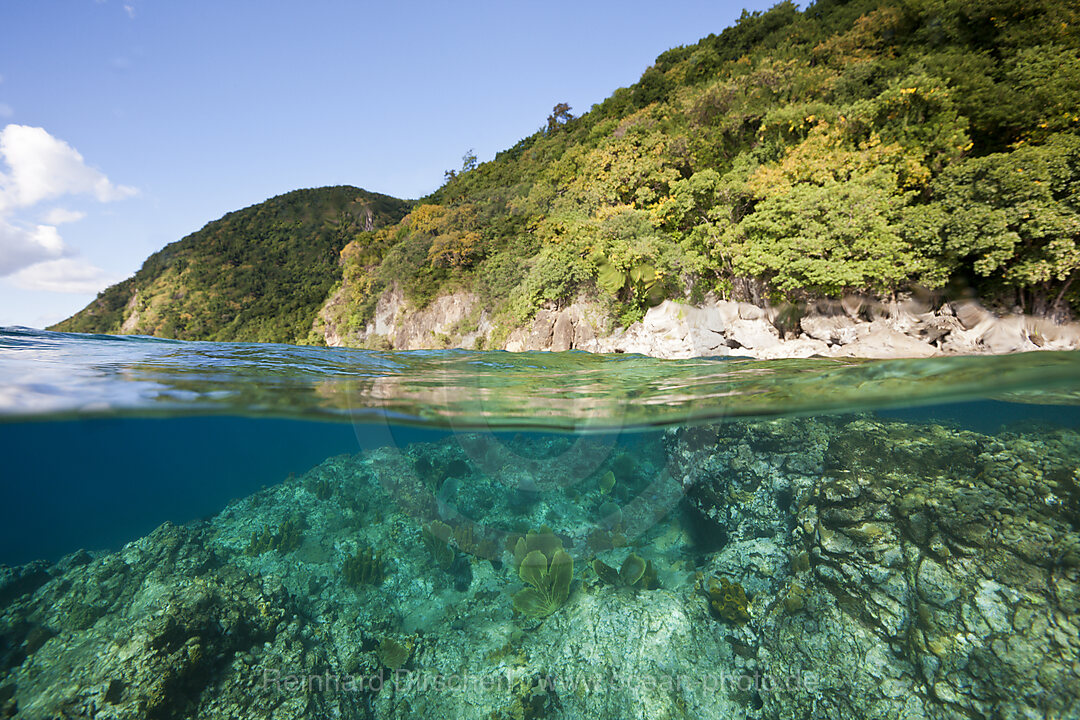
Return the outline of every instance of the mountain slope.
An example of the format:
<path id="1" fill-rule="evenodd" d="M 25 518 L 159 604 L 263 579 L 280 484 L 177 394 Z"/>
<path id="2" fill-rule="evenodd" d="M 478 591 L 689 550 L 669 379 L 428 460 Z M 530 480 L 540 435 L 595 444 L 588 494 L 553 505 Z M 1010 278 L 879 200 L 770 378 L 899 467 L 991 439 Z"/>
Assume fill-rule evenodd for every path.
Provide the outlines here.
<path id="1" fill-rule="evenodd" d="M 542 307 L 561 307 L 583 296 L 625 326 L 664 297 L 694 303 L 709 295 L 761 303 L 805 300 L 857 292 L 889 297 L 921 289 L 940 293 L 973 292 L 997 304 L 1046 315 L 1066 315 L 1080 300 L 1080 186 L 1080 6 L 1064 0 L 820 0 L 803 11 L 786 2 L 763 14 L 746 14 L 733 28 L 662 54 L 633 87 L 621 89 L 579 118 L 557 105 L 545 128 L 480 166 L 472 160 L 401 222 L 343 250 L 344 285 L 321 315 L 326 337 L 352 344 L 373 341 L 366 329 L 374 317 L 377 298 L 400 292 L 413 312 L 462 290 L 478 296 L 491 345 L 500 346 L 512 328 L 521 327 Z"/>
<path id="2" fill-rule="evenodd" d="M 85 309 L 50 329 L 68 332 L 135 333 L 185 339 L 300 343 L 306 339 L 317 311 L 340 276 L 339 251 L 359 233 L 398 222 L 408 210 L 408 202 L 346 186 L 294 191 L 229 214 L 150 256 L 135 276 L 107 289 Z"/>
<path id="3" fill-rule="evenodd" d="M 414 317 L 410 346 L 466 342 L 497 348 L 544 310 L 558 310 L 580 300 L 603 316 L 596 326 L 630 325 L 664 299 L 695 304 L 708 297 L 790 305 L 784 322 L 797 328 L 802 302 L 856 293 L 891 299 L 911 293 L 929 299 L 972 294 L 993 305 L 1061 319 L 1080 305 L 1080 128 L 1080 5 L 1068 0 L 821 0 L 802 11 L 788 1 L 688 46 L 665 51 L 639 79 L 578 118 L 561 102 L 541 129 L 482 165 L 470 154 L 442 187 L 412 207 L 386 198 L 378 222 L 364 223 L 327 200 L 308 190 L 280 197 L 286 225 L 278 227 L 274 210 L 244 223 L 220 221 L 197 233 L 197 262 L 189 265 L 178 243 L 152 257 L 136 277 L 109 290 L 84 311 L 56 327 L 69 330 L 142 332 L 186 338 L 315 341 L 386 347 L 388 322 L 400 329 Z M 299 248 L 290 239 L 306 233 L 319 242 Z"/>

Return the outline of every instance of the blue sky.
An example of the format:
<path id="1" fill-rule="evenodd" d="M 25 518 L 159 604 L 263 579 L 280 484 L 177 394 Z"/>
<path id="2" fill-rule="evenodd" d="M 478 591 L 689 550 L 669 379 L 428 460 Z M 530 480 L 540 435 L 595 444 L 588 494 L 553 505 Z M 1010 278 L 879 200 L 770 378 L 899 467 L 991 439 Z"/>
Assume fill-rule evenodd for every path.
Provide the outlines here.
<path id="1" fill-rule="evenodd" d="M 0 325 L 45 326 L 79 310 L 107 285 L 131 275 L 148 255 L 228 212 L 296 188 L 347 184 L 410 199 L 434 190 L 471 147 L 483 162 L 538 129 L 557 102 L 568 102 L 577 115 L 638 78 L 661 51 L 722 31 L 746 9 L 764 10 L 774 2 L 748 4 L 675 0 L 656 2 L 385 2 L 242 0 L 43 0 L 0 4 Z"/>

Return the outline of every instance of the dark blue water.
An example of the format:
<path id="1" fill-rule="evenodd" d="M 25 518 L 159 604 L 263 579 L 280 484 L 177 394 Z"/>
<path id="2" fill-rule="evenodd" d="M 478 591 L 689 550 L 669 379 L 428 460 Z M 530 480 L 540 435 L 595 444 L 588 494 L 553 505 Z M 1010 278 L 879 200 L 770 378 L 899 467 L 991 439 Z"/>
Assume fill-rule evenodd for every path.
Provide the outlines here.
<path id="1" fill-rule="evenodd" d="M 166 419 L 122 418 L 0 424 L 0 450 L 5 458 L 0 493 L 3 521 L 0 525 L 0 563 L 14 565 L 37 559 L 53 560 L 78 549 L 113 550 L 168 521 L 179 524 L 216 514 L 230 501 L 286 479 L 290 474 L 300 475 L 328 457 L 390 445 L 404 448 L 413 442 L 436 442 L 452 433 L 445 430 L 427 430 L 409 426 L 221 417 L 187 417 Z M 938 423 L 991 435 L 1028 422 L 1080 429 L 1080 407 L 977 401 L 875 412 L 879 417 L 917 423 Z M 634 431 L 621 437 L 623 443 L 634 442 Z M 504 439 L 522 433 L 495 433 Z"/>
<path id="2" fill-rule="evenodd" d="M 354 428 L 352 424 L 224 417 L 163 419 L 118 418 L 52 422 L 0 423 L 0 450 L 4 458 L 0 497 L 3 519 L 0 523 L 0 563 L 14 565 L 37 559 L 53 560 L 78 549 L 114 549 L 147 533 L 165 521 L 184 523 L 219 512 L 229 501 L 306 471 L 329 456 L 352 453 L 387 444 L 387 431 L 376 426 Z M 393 441 L 403 444 L 439 439 L 445 432 L 401 427 L 393 429 Z"/>

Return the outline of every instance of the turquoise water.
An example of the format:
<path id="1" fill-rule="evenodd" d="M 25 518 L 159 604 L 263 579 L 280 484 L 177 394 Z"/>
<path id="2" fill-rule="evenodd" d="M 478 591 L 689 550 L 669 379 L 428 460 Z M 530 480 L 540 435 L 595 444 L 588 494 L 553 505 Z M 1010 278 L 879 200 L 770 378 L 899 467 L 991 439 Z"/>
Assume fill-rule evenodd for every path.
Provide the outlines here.
<path id="1" fill-rule="evenodd" d="M 511 718 L 1080 717 L 1080 633 L 1072 620 L 1080 606 L 1080 353 L 887 361 L 702 359 L 667 361 L 628 355 L 430 351 L 402 353 L 62 334 L 10 328 L 0 331 L 0 509 L 0 717 L 506 717 Z"/>

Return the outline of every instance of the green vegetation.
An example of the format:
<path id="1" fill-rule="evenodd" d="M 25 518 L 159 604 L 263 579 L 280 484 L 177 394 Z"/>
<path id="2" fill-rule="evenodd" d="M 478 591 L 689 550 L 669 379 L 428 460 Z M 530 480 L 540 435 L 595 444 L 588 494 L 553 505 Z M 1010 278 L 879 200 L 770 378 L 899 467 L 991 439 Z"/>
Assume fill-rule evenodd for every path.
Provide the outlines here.
<path id="1" fill-rule="evenodd" d="M 411 647 L 402 644 L 391 638 L 387 637 L 382 639 L 376 653 L 379 660 L 386 668 L 396 671 L 402 667 L 408 659 L 412 651 Z"/>
<path id="2" fill-rule="evenodd" d="M 624 587 L 637 587 L 648 590 L 655 589 L 659 586 L 657 572 L 651 560 L 647 561 L 634 553 L 630 553 L 617 571 L 597 558 L 593 562 L 593 569 L 600 580 L 607 584 Z"/>
<path id="3" fill-rule="evenodd" d="M 290 518 L 282 522 L 274 531 L 268 525 L 261 532 L 253 531 L 244 552 L 249 556 L 256 556 L 269 551 L 288 553 L 300 547 L 303 541 L 304 522 L 296 518 Z"/>
<path id="4" fill-rule="evenodd" d="M 454 549 L 449 544 L 449 540 L 452 534 L 452 529 L 446 524 L 439 520 L 435 520 L 430 523 L 423 525 L 421 529 L 421 538 L 424 545 L 438 566 L 447 570 L 453 563 L 455 559 Z"/>
<path id="5" fill-rule="evenodd" d="M 476 524 L 464 519 L 459 519 L 453 530 L 453 538 L 458 548 L 463 552 L 480 559 L 492 559 L 496 557 L 496 549 L 495 544 L 490 538 L 485 536 L 482 532 L 478 533 Z"/>
<path id="6" fill-rule="evenodd" d="M 370 319 L 376 295 L 395 279 L 412 305 L 421 307 L 441 292 L 466 287 L 478 293 L 503 329 L 525 322 L 542 304 L 592 296 L 625 324 L 662 298 L 699 299 L 706 293 L 751 301 L 813 298 L 857 290 L 887 296 L 913 288 L 943 289 L 952 281 L 974 286 L 986 299 L 1044 314 L 1062 314 L 1080 302 L 1080 291 L 1071 280 L 1080 266 L 1080 31 L 1080 8 L 1063 0 L 971 2 L 967 0 L 820 0 L 801 12 L 785 1 L 766 13 L 745 14 L 733 28 L 661 55 L 634 86 L 622 89 L 578 118 L 559 103 L 544 128 L 486 163 L 465 166 L 399 224 L 363 240 L 363 247 L 385 248 L 380 259 L 367 251 L 345 248 L 344 290 L 357 327 Z"/>
<path id="7" fill-rule="evenodd" d="M 308 489 L 318 500 L 325 501 L 330 499 L 333 495 L 334 488 L 330 481 L 324 478 L 311 481 L 308 486 Z"/>
<path id="8" fill-rule="evenodd" d="M 453 527 L 439 520 L 434 520 L 429 523 L 423 524 L 421 528 L 421 540 L 437 565 L 450 576 L 457 591 L 465 592 L 471 584 L 473 577 L 471 564 L 466 556 L 458 553 L 454 546 L 449 543 L 452 537 L 462 552 L 474 552 L 478 550 L 471 524 Z M 492 550 L 490 544 L 484 543 L 484 550 Z"/>
<path id="9" fill-rule="evenodd" d="M 513 598 L 514 609 L 525 615 L 545 617 L 560 608 L 567 600 L 573 575 L 573 558 L 563 550 L 562 541 L 548 528 L 542 528 L 539 533 L 530 532 L 515 543 L 514 554 L 519 578 L 529 586 L 517 592 Z"/>
<path id="10" fill-rule="evenodd" d="M 564 102 L 556 105 L 543 128 L 484 164 L 470 151 L 441 188 L 409 209 L 401 202 L 348 188 L 300 191 L 225 217 L 151 257 L 135 277 L 119 284 L 57 329 L 116 332 L 137 311 L 136 331 L 187 338 L 296 341 L 307 338 L 320 303 L 329 298 L 324 321 L 345 338 L 371 321 L 379 294 L 395 284 L 412 307 L 423 307 L 441 293 L 471 289 L 493 315 L 496 342 L 546 304 L 593 298 L 619 323 L 630 323 L 663 298 L 698 300 L 711 292 L 731 300 L 798 300 L 857 291 L 888 297 L 916 288 L 972 287 L 989 302 L 1059 317 L 1080 308 L 1080 146 L 1080 5 L 1062 0 L 819 0 L 803 11 L 786 1 L 763 13 L 745 13 L 733 28 L 661 54 L 638 81 L 577 117 Z"/>
<path id="11" fill-rule="evenodd" d="M 398 222 L 408 210 L 407 202 L 344 186 L 291 192 L 229 214 L 149 257 L 135 276 L 105 290 L 89 306 L 52 329 L 76 332 L 131 332 L 184 339 L 297 343 L 307 341 L 318 311 L 341 276 L 339 253 L 344 247 L 385 224 Z"/>
<path id="12" fill-rule="evenodd" d="M 370 548 L 362 547 L 357 549 L 354 555 L 347 557 L 343 563 L 342 570 L 343 577 L 348 584 L 357 587 L 363 585 L 380 585 L 385 578 L 385 571 L 381 552 L 374 552 Z"/>

